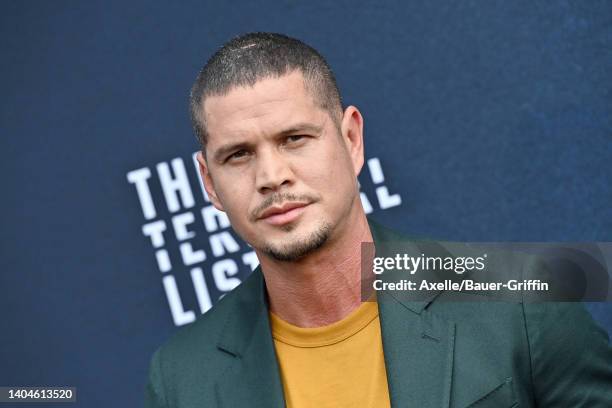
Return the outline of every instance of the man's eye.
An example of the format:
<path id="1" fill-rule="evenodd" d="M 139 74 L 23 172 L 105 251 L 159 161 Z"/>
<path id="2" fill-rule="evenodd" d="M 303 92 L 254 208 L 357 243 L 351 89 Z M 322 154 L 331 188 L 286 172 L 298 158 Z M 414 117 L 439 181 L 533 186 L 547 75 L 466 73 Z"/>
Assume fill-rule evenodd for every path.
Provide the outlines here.
<path id="1" fill-rule="evenodd" d="M 246 156 L 249 153 L 245 150 L 240 150 L 236 152 L 227 157 L 226 161 L 230 161 L 239 159 Z"/>
<path id="2" fill-rule="evenodd" d="M 289 143 L 295 143 L 305 139 L 305 136 L 303 135 L 291 135 L 286 138 L 286 142 Z"/>

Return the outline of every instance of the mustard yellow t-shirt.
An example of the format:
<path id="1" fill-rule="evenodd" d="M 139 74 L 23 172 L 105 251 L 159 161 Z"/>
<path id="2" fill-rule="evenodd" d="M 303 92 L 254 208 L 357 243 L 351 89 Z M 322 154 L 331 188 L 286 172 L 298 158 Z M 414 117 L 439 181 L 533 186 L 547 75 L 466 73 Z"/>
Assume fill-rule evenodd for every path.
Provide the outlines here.
<path id="1" fill-rule="evenodd" d="M 318 407 L 390 407 L 377 302 L 364 302 L 354 311 L 342 320 L 327 326 L 315 328 L 301 328 L 288 323 L 270 312 L 270 319 L 276 352 L 279 363 L 287 408 Z"/>

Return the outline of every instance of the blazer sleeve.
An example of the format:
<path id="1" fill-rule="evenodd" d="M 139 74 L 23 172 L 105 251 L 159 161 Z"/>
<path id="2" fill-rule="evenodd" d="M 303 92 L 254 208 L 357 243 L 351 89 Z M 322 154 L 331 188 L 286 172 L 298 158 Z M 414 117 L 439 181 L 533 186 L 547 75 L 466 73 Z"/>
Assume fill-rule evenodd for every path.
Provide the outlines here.
<path id="1" fill-rule="evenodd" d="M 612 352 L 607 333 L 595 323 L 589 313 L 581 303 L 560 303 L 544 302 L 542 303 L 523 303 L 523 311 L 529 348 L 534 396 L 537 407 L 612 407 Z"/>
<path id="2" fill-rule="evenodd" d="M 165 397 L 160 357 L 161 353 L 161 347 L 153 355 L 151 359 L 149 370 L 148 382 L 145 388 L 145 408 L 164 408 L 168 407 Z"/>

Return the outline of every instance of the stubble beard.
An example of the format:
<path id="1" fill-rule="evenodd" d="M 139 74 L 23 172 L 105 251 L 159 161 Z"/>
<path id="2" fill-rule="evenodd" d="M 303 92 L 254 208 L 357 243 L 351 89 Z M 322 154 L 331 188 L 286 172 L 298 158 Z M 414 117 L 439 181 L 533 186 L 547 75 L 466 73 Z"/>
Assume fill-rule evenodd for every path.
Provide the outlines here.
<path id="1" fill-rule="evenodd" d="M 273 245 L 270 243 L 265 243 L 262 251 L 272 258 L 278 261 L 289 262 L 294 262 L 315 251 L 322 247 L 328 241 L 332 229 L 331 224 L 324 222 L 318 226 L 316 230 L 311 233 L 306 238 L 294 240 L 281 245 Z M 282 228 L 287 232 L 289 232 L 294 229 L 293 225 Z"/>

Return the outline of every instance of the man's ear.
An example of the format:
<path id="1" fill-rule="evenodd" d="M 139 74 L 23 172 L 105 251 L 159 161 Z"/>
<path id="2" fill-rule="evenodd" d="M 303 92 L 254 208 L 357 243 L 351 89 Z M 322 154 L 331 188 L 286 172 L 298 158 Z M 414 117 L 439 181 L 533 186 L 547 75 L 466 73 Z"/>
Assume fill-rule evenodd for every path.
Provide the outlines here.
<path id="1" fill-rule="evenodd" d="M 342 138 L 345 143 L 351 158 L 355 174 L 355 176 L 358 176 L 364 164 L 363 128 L 363 118 L 358 109 L 354 106 L 348 106 L 344 112 L 341 125 L 341 130 Z"/>
<path id="2" fill-rule="evenodd" d="M 223 207 L 218 198 L 206 161 L 203 156 L 202 151 L 199 151 L 196 156 L 199 166 L 200 175 L 207 193 L 211 202 L 215 208 L 221 211 L 224 211 Z"/>

